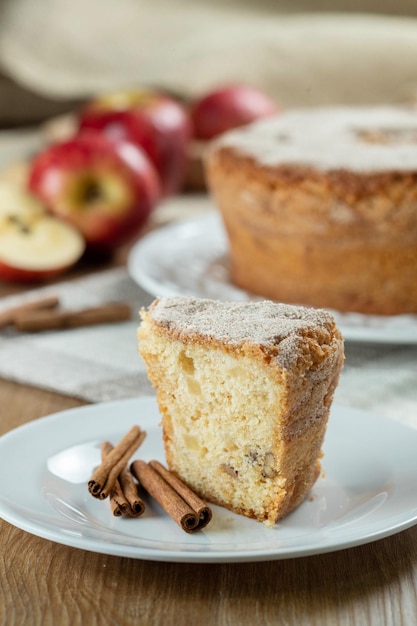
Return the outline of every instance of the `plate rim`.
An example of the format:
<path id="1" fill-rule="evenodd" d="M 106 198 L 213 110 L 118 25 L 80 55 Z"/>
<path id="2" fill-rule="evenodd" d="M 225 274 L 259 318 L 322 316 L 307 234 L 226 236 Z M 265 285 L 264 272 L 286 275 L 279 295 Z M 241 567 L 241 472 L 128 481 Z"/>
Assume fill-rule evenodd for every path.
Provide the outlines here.
<path id="1" fill-rule="evenodd" d="M 106 543 L 101 540 L 86 540 L 84 537 L 73 539 L 68 535 L 60 535 L 59 526 L 53 531 L 41 527 L 8 509 L 0 489 L 0 518 L 20 529 L 34 535 L 56 543 L 92 552 L 124 557 L 156 561 L 197 563 L 210 562 L 224 563 L 281 560 L 323 554 L 366 544 L 396 534 L 417 524 L 417 504 L 413 509 L 409 508 L 402 512 L 401 519 L 396 523 L 384 528 L 369 530 L 360 536 L 352 537 L 343 541 L 330 537 L 326 543 L 316 541 L 309 547 L 298 550 L 293 548 L 269 550 L 262 548 L 256 548 L 234 553 L 223 550 L 204 552 L 197 548 L 191 551 L 177 550 L 166 551 L 159 549 L 124 545 L 115 543 Z M 139 397 L 87 405 L 67 409 L 39 418 L 16 427 L 0 437 L 0 448 L 14 438 L 43 427 L 51 420 L 59 422 L 77 413 L 81 419 L 84 414 L 96 411 L 100 412 L 103 406 L 109 409 L 116 408 L 134 407 L 148 401 L 155 408 L 157 399 L 152 395 Z M 332 407 L 333 414 L 339 411 L 360 417 L 366 416 L 383 420 L 390 423 L 391 428 L 416 435 L 414 428 L 364 410 L 350 407 L 336 405 Z M 63 429 L 62 442 L 70 446 L 71 442 L 65 439 L 65 429 Z"/>
<path id="2" fill-rule="evenodd" d="M 217 211 L 213 208 L 193 217 L 181 219 L 162 226 L 146 234 L 131 247 L 127 260 L 127 271 L 136 284 L 155 297 L 178 295 L 186 293 L 174 285 L 170 287 L 166 284 L 158 284 L 143 268 L 142 259 L 149 256 L 149 251 L 157 248 L 161 251 L 161 243 L 167 236 L 177 241 L 186 234 L 196 232 L 201 236 L 206 228 L 219 228 L 223 230 L 221 218 Z M 388 316 L 369 315 L 356 312 L 345 313 L 331 309 L 327 309 L 336 317 L 338 325 L 346 341 L 365 343 L 378 343 L 390 345 L 417 345 L 417 315 L 409 314 L 403 314 Z M 393 323 L 395 332 L 403 319 L 413 322 L 412 333 L 404 336 L 392 334 L 393 328 L 386 327 Z M 237 293 L 251 297 L 257 297 L 238 287 L 230 284 L 230 288 Z M 368 324 L 376 319 L 383 326 L 374 328 Z M 349 324 L 347 316 L 358 319 L 355 324 Z M 207 297 L 200 292 L 194 295 L 200 297 Z"/>

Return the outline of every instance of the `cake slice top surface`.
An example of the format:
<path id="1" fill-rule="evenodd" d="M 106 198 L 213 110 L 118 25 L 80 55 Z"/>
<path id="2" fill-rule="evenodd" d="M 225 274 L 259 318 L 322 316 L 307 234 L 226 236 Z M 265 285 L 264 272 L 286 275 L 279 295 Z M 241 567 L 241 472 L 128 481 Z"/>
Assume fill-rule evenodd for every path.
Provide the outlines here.
<path id="1" fill-rule="evenodd" d="M 335 341 L 342 343 L 342 337 L 336 326 L 333 316 L 328 311 L 267 301 L 251 302 L 223 302 L 215 300 L 201 299 L 185 296 L 173 296 L 156 299 L 149 308 L 149 315 L 156 324 L 166 329 L 172 337 L 183 341 L 204 339 L 233 348 L 249 345 L 260 347 L 264 353 L 272 355 L 281 367 L 292 367 L 299 357 L 301 345 L 312 341 L 318 346 L 330 345 Z"/>
<path id="2" fill-rule="evenodd" d="M 366 107 L 321 107 L 309 109 L 293 109 L 270 118 L 263 119 L 223 134 L 211 147 L 214 152 L 219 148 L 230 148 L 239 153 L 256 159 L 262 165 L 271 167 L 286 165 L 292 165 L 312 167 L 324 171 L 347 169 L 361 173 L 381 172 L 402 170 L 415 172 L 417 168 L 417 111 L 414 107 L 388 106 L 370 106 Z"/>

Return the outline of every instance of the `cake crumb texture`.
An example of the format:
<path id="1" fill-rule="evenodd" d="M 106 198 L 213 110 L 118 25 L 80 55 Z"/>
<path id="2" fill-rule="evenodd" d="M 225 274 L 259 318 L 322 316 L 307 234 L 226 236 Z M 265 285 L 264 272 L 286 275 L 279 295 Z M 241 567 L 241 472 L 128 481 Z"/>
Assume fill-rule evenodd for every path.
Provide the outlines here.
<path id="1" fill-rule="evenodd" d="M 344 357 L 342 337 L 331 315 L 324 311 L 269 302 L 230 303 L 180 296 L 156 299 L 148 309 L 141 312 L 142 321 L 138 331 L 139 351 L 146 364 L 149 378 L 155 387 L 162 419 L 163 435 L 167 464 L 174 472 L 202 497 L 233 511 L 272 525 L 305 499 L 319 474 L 321 450 L 334 391 L 338 381 Z"/>

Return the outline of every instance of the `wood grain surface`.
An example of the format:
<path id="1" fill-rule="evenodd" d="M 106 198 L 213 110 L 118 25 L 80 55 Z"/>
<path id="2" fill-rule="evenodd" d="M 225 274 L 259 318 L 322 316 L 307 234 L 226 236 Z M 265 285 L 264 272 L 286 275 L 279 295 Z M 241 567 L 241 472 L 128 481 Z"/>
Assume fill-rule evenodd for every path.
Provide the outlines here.
<path id="1" fill-rule="evenodd" d="M 144 561 L 92 553 L 64 546 L 30 535 L 0 520 L 0 626 L 73 626 L 85 624 L 93 626 L 109 626 L 134 624 L 176 626 L 192 624 L 219 625 L 306 625 L 313 626 L 342 625 L 411 626 L 417 623 L 417 526 L 392 537 L 352 549 L 311 557 L 268 562 L 233 564 L 181 564 Z M 19 425 L 57 411 L 82 405 L 76 399 L 0 380 L 1 434 Z"/>
<path id="2" fill-rule="evenodd" d="M 347 550 L 316 556 L 278 561 L 234 564 L 181 564 L 145 561 L 98 554 L 60 545 L 31 535 L 0 519 L 0 626 L 106 626 L 143 625 L 184 626 L 200 624 L 207 626 L 301 626 L 417 626 L 417 526 L 386 539 Z M 0 379 L 0 435 L 20 425 L 52 413 L 84 404 L 80 400 Z M 21 291 L 17 288 L 0 285 L 0 297 Z"/>

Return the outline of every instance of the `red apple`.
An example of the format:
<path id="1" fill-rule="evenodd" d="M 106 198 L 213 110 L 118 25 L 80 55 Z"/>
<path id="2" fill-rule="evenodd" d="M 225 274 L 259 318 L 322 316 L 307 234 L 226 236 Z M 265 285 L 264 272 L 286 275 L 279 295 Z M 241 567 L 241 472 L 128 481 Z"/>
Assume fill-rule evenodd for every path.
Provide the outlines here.
<path id="1" fill-rule="evenodd" d="M 81 258 L 85 248 L 85 242 L 81 234 L 75 228 L 48 214 L 41 205 L 30 193 L 7 182 L 1 182 L 0 187 L 0 278 L 5 280 L 25 282 L 46 280 L 58 275 L 71 267 Z"/>
<path id="2" fill-rule="evenodd" d="M 210 92 L 195 100 L 190 109 L 190 115 L 195 139 L 204 140 L 209 140 L 230 129 L 245 125 L 260 118 L 270 116 L 278 112 L 278 108 L 275 102 L 259 89 L 246 85 L 229 85 Z"/>
<path id="3" fill-rule="evenodd" d="M 190 124 L 187 112 L 179 102 L 157 91 L 148 89 L 138 89 L 109 93 L 89 102 L 79 114 L 79 130 L 97 130 L 104 133 L 111 140 L 126 139 L 142 147 L 154 165 L 160 178 L 162 194 L 166 196 L 176 193 L 181 187 L 185 176 L 187 146 L 191 136 Z"/>
<path id="4" fill-rule="evenodd" d="M 136 146 L 125 141 L 110 142 L 103 136 L 97 133 L 86 133 L 74 137 L 70 140 L 52 145 L 43 150 L 32 162 L 28 183 L 29 187 L 43 202 L 52 213 L 77 227 L 84 236 L 89 250 L 108 252 L 134 239 L 147 221 L 151 212 L 159 199 L 159 180 L 152 165 L 142 150 Z"/>

